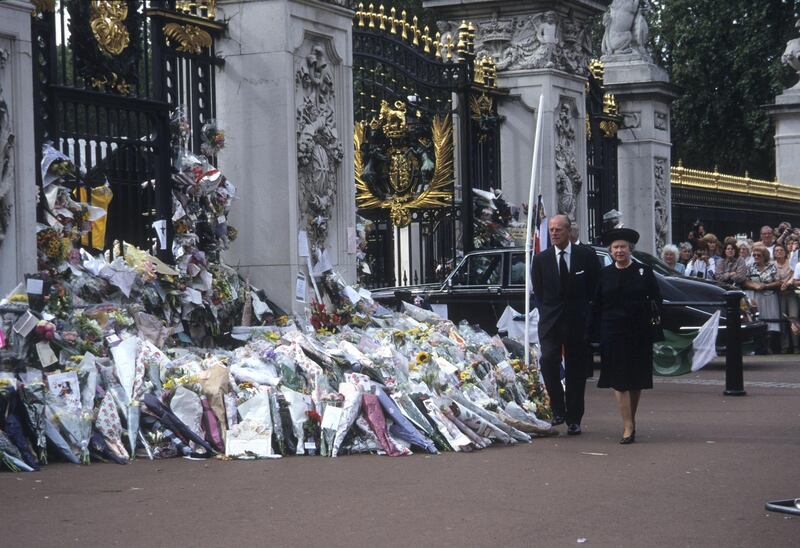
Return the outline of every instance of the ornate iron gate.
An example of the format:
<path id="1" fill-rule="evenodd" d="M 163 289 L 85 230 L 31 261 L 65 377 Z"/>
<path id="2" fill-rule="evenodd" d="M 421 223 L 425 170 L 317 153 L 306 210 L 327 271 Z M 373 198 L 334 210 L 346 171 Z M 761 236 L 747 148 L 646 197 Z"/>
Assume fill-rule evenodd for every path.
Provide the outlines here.
<path id="1" fill-rule="evenodd" d="M 621 121 L 613 95 L 605 93 L 603 86 L 603 64 L 596 60 L 590 63 L 586 97 L 587 119 L 587 166 L 588 182 L 587 189 L 589 242 L 597 242 L 603 230 L 602 215 L 607 212 L 618 207 L 617 161 L 617 151 L 618 143 L 617 132 Z"/>
<path id="2" fill-rule="evenodd" d="M 472 188 L 499 187 L 499 127 L 497 113 L 494 63 L 488 58 L 476 59 L 474 51 L 474 26 L 464 23 L 453 33 L 431 35 L 428 27 L 420 28 L 415 17 L 409 21 L 405 11 L 399 14 L 393 9 L 365 10 L 362 3 L 357 11 L 354 26 L 355 170 L 358 214 L 373 222 L 374 229 L 367 237 L 367 262 L 370 272 L 360 272 L 361 282 L 371 287 L 404 285 L 437 281 L 451 267 L 459 254 L 470 250 L 472 241 Z M 454 161 L 454 138 L 464 148 L 459 151 L 458 181 Z"/>
<path id="3" fill-rule="evenodd" d="M 37 0 L 32 25 L 34 64 L 34 90 L 38 98 L 35 119 L 39 161 L 43 144 L 48 142 L 68 156 L 86 174 L 81 183 L 93 187 L 109 183 L 114 196 L 109 206 L 105 245 L 118 238 L 143 247 L 152 242 L 152 221 L 172 218 L 170 111 L 182 105 L 192 125 L 191 142 L 183 144 L 199 150 L 201 126 L 214 115 L 214 66 L 222 61 L 215 57 L 213 36 L 224 30 L 224 24 L 215 20 L 215 0 L 192 2 L 177 0 Z M 161 256 L 169 258 L 172 224 L 167 222 L 168 248 Z M 37 173 L 37 183 L 41 186 L 41 173 Z"/>

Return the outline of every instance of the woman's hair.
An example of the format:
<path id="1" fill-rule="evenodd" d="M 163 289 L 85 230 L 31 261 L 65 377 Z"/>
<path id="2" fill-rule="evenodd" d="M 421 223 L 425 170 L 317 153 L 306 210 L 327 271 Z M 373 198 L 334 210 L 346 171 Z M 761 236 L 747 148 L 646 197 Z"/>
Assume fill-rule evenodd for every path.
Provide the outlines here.
<path id="1" fill-rule="evenodd" d="M 697 245 L 695 251 L 703 251 L 708 252 L 708 241 L 704 238 L 697 241 Z"/>
<path id="2" fill-rule="evenodd" d="M 742 240 L 737 243 L 737 247 L 741 250 L 743 247 L 747 249 L 752 252 L 753 245 L 750 241 L 746 240 Z"/>
<path id="3" fill-rule="evenodd" d="M 678 247 L 672 244 L 668 244 L 663 247 L 661 254 L 661 258 L 664 259 L 664 255 L 667 253 L 673 253 L 676 259 L 677 260 L 679 256 L 679 252 Z"/>
<path id="4" fill-rule="evenodd" d="M 777 242 L 774 244 L 773 251 L 773 255 L 776 248 L 780 248 L 783 249 L 785 255 L 788 256 L 788 252 L 787 248 L 783 243 Z"/>
<path id="5" fill-rule="evenodd" d="M 758 252 L 764 260 L 765 263 L 769 261 L 770 254 L 769 253 L 769 249 L 761 242 L 757 242 L 752 245 L 751 254 L 755 255 L 755 252 Z"/>
<path id="6" fill-rule="evenodd" d="M 732 236 L 729 236 L 725 238 L 722 251 L 723 251 L 723 255 L 728 246 L 732 246 L 734 250 L 734 258 L 738 258 L 739 254 L 740 243 Z"/>

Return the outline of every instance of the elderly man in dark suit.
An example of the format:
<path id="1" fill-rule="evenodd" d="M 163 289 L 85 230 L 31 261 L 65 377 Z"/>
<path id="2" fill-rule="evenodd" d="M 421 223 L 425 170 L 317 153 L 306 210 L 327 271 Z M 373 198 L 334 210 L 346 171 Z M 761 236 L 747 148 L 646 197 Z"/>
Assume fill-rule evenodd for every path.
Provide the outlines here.
<path id="1" fill-rule="evenodd" d="M 581 434 L 581 422 L 584 411 L 584 395 L 586 378 L 590 374 L 592 356 L 588 338 L 588 324 L 591 313 L 590 301 L 594 296 L 600 268 L 598 257 L 590 246 L 574 245 L 570 242 L 571 220 L 565 215 L 556 215 L 549 221 L 548 230 L 552 246 L 535 256 L 532 263 L 534 301 L 539 313 L 538 333 L 541 346 L 540 366 L 549 395 L 554 416 L 553 425 L 561 424 L 566 421 L 569 435 Z M 562 387 L 560 376 L 562 355 L 564 360 L 566 392 Z"/>

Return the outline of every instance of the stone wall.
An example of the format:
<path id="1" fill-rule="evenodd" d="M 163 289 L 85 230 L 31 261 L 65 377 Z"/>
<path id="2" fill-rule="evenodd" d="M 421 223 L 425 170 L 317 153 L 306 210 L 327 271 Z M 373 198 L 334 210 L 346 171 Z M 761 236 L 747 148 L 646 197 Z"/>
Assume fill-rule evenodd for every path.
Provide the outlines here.
<path id="1" fill-rule="evenodd" d="M 305 306 L 294 298 L 298 274 L 308 275 L 306 258 L 299 255 L 298 231 L 306 231 L 311 252 L 325 250 L 325 260 L 350 282 L 355 281 L 355 255 L 347 235 L 354 234 L 355 212 L 352 154 L 353 117 L 352 82 L 352 12 L 334 5 L 302 0 L 220 1 L 220 15 L 229 21 L 228 35 L 218 42 L 217 50 L 225 59 L 225 65 L 217 74 L 217 118 L 226 131 L 227 146 L 219 161 L 227 176 L 237 185 L 239 199 L 230 214 L 240 234 L 226 256 L 226 262 L 237 267 L 256 286 L 265 289 L 272 300 L 289 311 L 299 311 Z"/>
<path id="2" fill-rule="evenodd" d="M 36 205 L 35 160 L 33 122 L 32 57 L 30 36 L 32 5 L 27 2 L 9 0 L 0 3 L 0 296 L 13 289 L 26 273 L 36 271 Z"/>

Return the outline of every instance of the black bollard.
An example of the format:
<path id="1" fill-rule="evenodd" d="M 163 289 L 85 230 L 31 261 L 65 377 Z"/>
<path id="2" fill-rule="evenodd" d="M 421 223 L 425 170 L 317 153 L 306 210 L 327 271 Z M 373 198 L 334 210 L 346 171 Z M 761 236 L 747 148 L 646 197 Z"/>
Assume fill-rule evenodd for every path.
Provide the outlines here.
<path id="1" fill-rule="evenodd" d="M 726 292 L 725 297 L 726 325 L 726 372 L 725 376 L 726 384 L 724 395 L 733 396 L 742 396 L 746 395 L 743 384 L 743 368 L 741 334 L 741 312 L 740 307 L 741 299 L 745 297 L 743 292 L 735 290 Z"/>

